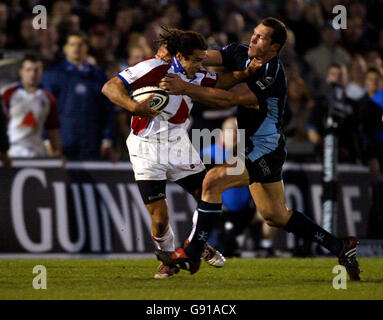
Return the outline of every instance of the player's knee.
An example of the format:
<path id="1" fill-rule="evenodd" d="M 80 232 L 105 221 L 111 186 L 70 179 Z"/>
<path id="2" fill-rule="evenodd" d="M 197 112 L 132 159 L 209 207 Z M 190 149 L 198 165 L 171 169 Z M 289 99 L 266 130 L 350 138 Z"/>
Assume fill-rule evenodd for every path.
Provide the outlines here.
<path id="1" fill-rule="evenodd" d="M 220 192 L 224 191 L 224 186 L 223 181 L 225 176 L 225 171 L 220 168 L 212 168 L 207 174 L 203 182 L 203 188 L 204 192 Z"/>

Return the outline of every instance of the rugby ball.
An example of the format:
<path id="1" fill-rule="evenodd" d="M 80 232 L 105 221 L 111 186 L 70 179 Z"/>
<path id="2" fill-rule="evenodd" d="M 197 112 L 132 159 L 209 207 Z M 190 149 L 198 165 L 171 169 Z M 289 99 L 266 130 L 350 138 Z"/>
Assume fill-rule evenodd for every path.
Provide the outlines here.
<path id="1" fill-rule="evenodd" d="M 147 99 L 150 95 L 154 94 L 150 102 L 150 107 L 155 110 L 160 111 L 162 111 L 167 105 L 169 101 L 169 97 L 168 93 L 164 90 L 158 87 L 152 86 L 146 86 L 133 91 L 132 95 L 132 99 L 138 102 Z"/>

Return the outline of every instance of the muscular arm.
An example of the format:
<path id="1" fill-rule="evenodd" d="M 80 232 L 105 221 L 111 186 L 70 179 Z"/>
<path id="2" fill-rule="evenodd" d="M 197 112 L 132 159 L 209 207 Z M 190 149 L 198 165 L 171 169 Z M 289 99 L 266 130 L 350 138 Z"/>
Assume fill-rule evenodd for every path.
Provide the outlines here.
<path id="1" fill-rule="evenodd" d="M 223 73 L 219 73 L 218 78 L 217 84 L 216 84 L 215 88 L 226 89 L 232 88 L 235 85 L 243 81 L 251 75 L 250 71 L 247 68 L 246 70 L 240 71 L 227 72 Z"/>
<path id="2" fill-rule="evenodd" d="M 229 91 L 216 88 L 203 87 L 182 81 L 180 78 L 174 75 L 169 75 L 161 81 L 159 86 L 166 90 L 167 90 L 172 94 L 179 95 L 181 94 L 190 96 L 194 100 L 199 101 L 207 105 L 226 108 L 238 105 L 258 105 L 258 99 L 245 83 L 242 83 L 236 86 Z"/>
<path id="3" fill-rule="evenodd" d="M 132 100 L 126 87 L 122 80 L 117 77 L 115 77 L 110 80 L 106 82 L 102 89 L 102 93 L 107 97 L 108 97 L 111 102 L 127 110 L 132 113 L 135 113 L 137 103 Z"/>
<path id="4" fill-rule="evenodd" d="M 151 96 L 144 100 L 139 102 L 132 100 L 126 87 L 122 80 L 117 77 L 115 77 L 110 80 L 106 82 L 102 89 L 102 93 L 113 103 L 127 110 L 133 114 L 142 117 L 153 118 L 161 112 L 151 109 L 149 103 L 152 97 Z"/>

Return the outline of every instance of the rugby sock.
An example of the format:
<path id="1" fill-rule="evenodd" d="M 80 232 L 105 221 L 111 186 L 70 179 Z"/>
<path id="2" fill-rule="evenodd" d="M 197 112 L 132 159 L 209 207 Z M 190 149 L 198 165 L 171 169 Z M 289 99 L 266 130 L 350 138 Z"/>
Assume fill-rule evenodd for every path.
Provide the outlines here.
<path id="1" fill-rule="evenodd" d="M 187 241 L 187 245 L 184 246 L 186 246 L 190 243 L 194 235 L 196 229 L 198 218 L 198 210 L 197 208 L 194 212 L 192 222 L 192 229 L 191 233 L 188 238 Z"/>
<path id="2" fill-rule="evenodd" d="M 168 229 L 164 236 L 160 237 L 154 237 L 152 234 L 152 237 L 157 248 L 163 251 L 173 251 L 175 250 L 174 233 L 170 225 L 169 225 Z"/>
<path id="3" fill-rule="evenodd" d="M 294 210 L 292 215 L 284 228 L 285 231 L 295 234 L 300 237 L 314 241 L 330 251 L 332 253 L 337 256 L 338 256 L 342 248 L 342 241 L 338 239 L 329 233 L 318 225 L 307 216 L 299 212 Z"/>
<path id="4" fill-rule="evenodd" d="M 200 200 L 198 206 L 198 214 L 193 216 L 193 230 L 189 238 L 190 243 L 184 250 L 189 257 L 193 259 L 200 259 L 206 243 L 215 221 L 222 212 L 222 204 L 210 203 Z"/>

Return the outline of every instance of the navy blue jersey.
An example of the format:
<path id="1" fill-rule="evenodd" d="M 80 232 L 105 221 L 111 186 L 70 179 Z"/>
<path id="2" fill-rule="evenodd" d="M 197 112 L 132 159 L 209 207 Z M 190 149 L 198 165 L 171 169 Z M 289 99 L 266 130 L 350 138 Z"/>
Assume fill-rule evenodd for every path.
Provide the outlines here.
<path id="1" fill-rule="evenodd" d="M 281 136 L 280 130 L 282 123 L 282 118 L 286 101 L 287 85 L 284 68 L 277 55 L 263 66 L 251 77 L 246 80 L 248 87 L 258 98 L 258 106 L 255 110 L 238 105 L 237 117 L 239 129 L 245 129 L 246 135 L 246 147 L 249 158 L 253 161 L 270 152 L 277 149 Z M 232 71 L 241 70 L 245 70 L 251 61 L 248 55 L 248 46 L 240 44 L 233 43 L 220 50 L 223 60 L 223 65 Z"/>

